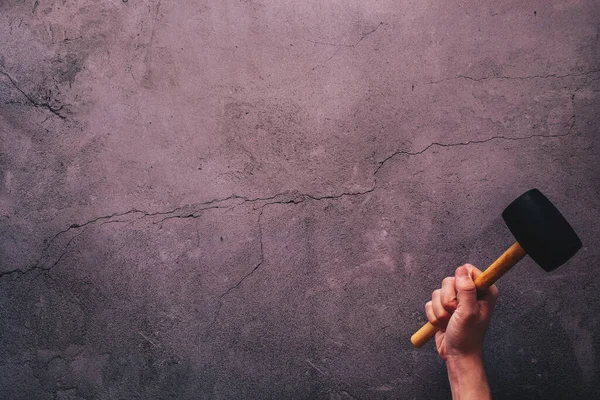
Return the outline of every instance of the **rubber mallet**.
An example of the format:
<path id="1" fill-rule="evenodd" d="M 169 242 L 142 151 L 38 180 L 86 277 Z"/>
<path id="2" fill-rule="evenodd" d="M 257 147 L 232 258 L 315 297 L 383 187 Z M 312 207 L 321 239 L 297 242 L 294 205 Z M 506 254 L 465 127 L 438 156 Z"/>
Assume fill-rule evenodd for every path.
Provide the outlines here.
<path id="1" fill-rule="evenodd" d="M 573 229 L 549 199 L 536 189 L 532 189 L 523 194 L 515 200 L 503 211 L 502 216 L 506 224 L 517 241 L 482 273 L 474 282 L 478 290 L 484 290 L 491 286 L 503 275 L 523 258 L 528 255 L 545 270 L 549 272 L 559 267 L 572 257 L 581 248 L 582 243 Z M 428 322 L 411 337 L 412 344 L 418 348 L 422 346 L 435 335 L 438 329 Z"/>

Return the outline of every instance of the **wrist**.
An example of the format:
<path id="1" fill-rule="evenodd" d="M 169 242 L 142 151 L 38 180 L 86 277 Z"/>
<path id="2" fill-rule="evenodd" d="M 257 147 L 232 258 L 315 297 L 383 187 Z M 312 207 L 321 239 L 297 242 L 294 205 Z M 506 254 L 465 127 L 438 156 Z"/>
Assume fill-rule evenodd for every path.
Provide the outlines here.
<path id="1" fill-rule="evenodd" d="M 447 366 L 453 368 L 460 368 L 471 367 L 479 364 L 483 365 L 483 358 L 482 351 L 478 350 L 469 353 L 459 354 L 453 354 L 447 355 L 444 359 Z"/>
<path id="2" fill-rule="evenodd" d="M 453 398 L 455 400 L 475 399 L 479 400 L 491 398 L 482 358 L 480 353 L 473 354 L 448 356 L 445 360 Z"/>

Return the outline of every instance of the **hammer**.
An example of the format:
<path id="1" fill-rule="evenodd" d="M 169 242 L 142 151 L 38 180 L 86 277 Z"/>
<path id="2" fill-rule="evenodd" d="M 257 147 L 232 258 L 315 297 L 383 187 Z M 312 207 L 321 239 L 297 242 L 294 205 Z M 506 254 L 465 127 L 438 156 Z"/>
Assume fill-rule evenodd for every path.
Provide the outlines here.
<path id="1" fill-rule="evenodd" d="M 515 200 L 503 211 L 502 216 L 507 226 L 517 241 L 511 246 L 479 276 L 475 279 L 474 284 L 479 292 L 488 288 L 517 263 L 528 254 L 542 269 L 549 272 L 559 267 L 572 257 L 581 248 L 582 243 L 573 229 L 550 200 L 537 189 L 533 189 L 524 193 Z M 428 322 L 410 337 L 412 344 L 418 349 L 434 336 L 438 329 Z"/>

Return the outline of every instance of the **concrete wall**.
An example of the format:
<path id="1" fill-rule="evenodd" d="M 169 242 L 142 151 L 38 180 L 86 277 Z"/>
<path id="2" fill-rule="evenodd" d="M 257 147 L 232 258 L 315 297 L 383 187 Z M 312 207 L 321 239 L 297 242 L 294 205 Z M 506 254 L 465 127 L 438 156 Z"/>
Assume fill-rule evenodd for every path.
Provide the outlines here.
<path id="1" fill-rule="evenodd" d="M 487 338 L 486 363 L 496 399 L 589 398 L 599 391 L 600 297 L 597 283 L 599 247 L 600 3 L 592 1 L 477 1 L 310 0 L 2 0 L 0 8 L 0 398 L 9 399 L 448 399 L 445 369 L 432 346 L 414 350 L 407 339 L 424 321 L 423 306 L 434 288 L 461 263 L 470 262 L 483 269 L 513 241 L 500 216 L 504 207 L 523 191 L 536 186 L 549 195 L 576 228 L 585 246 L 571 263 L 548 275 L 527 259 L 499 282 L 501 297 Z"/>

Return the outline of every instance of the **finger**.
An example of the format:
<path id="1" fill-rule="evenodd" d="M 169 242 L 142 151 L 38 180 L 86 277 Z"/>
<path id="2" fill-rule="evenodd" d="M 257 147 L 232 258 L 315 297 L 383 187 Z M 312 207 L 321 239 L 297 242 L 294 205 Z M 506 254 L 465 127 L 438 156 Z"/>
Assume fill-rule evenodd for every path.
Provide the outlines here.
<path id="1" fill-rule="evenodd" d="M 492 309 L 499 295 L 498 289 L 496 285 L 493 285 L 486 289 L 478 290 L 478 298 L 480 302 L 483 301 L 492 304 Z M 483 272 L 474 266 L 470 264 L 463 265 L 468 269 L 473 279 L 476 280 Z"/>
<path id="2" fill-rule="evenodd" d="M 457 299 L 455 285 L 455 277 L 446 277 L 442 282 L 442 286 L 440 295 L 441 297 L 441 303 L 444 309 L 451 313 L 455 311 L 458 304 Z"/>
<path id="3" fill-rule="evenodd" d="M 446 326 L 450 318 L 450 314 L 443 306 L 441 300 L 441 290 L 437 288 L 432 294 L 432 306 L 433 312 L 435 316 L 440 323 L 441 326 Z"/>
<path id="4" fill-rule="evenodd" d="M 497 286 L 492 284 L 486 291 L 481 294 L 479 294 L 479 298 L 478 303 L 482 311 L 489 312 L 493 310 L 499 296 L 499 292 Z"/>
<path id="5" fill-rule="evenodd" d="M 483 272 L 474 266 L 470 264 L 464 264 L 463 267 L 468 268 L 469 272 L 474 282 Z M 478 299 L 482 299 L 487 293 L 487 289 L 478 289 Z"/>
<path id="6" fill-rule="evenodd" d="M 469 268 L 466 266 L 462 266 L 457 269 L 455 275 L 455 288 L 456 286 L 458 304 L 457 309 L 461 316 L 465 318 L 477 316 L 479 308 L 477 301 L 477 291 L 473 279 L 470 274 Z"/>
<path id="7" fill-rule="evenodd" d="M 494 284 L 488 288 L 488 293 L 495 301 L 499 296 L 499 291 L 496 285 Z"/>
<path id="8" fill-rule="evenodd" d="M 477 279 L 483 272 L 476 267 L 471 264 L 464 264 L 463 267 L 467 268 L 473 280 Z"/>
<path id="9" fill-rule="evenodd" d="M 434 326 L 439 329 L 442 329 L 443 326 L 440 323 L 440 322 L 435 315 L 433 311 L 432 302 L 430 301 L 426 303 L 425 308 L 426 315 L 428 319 L 429 322 Z"/>

